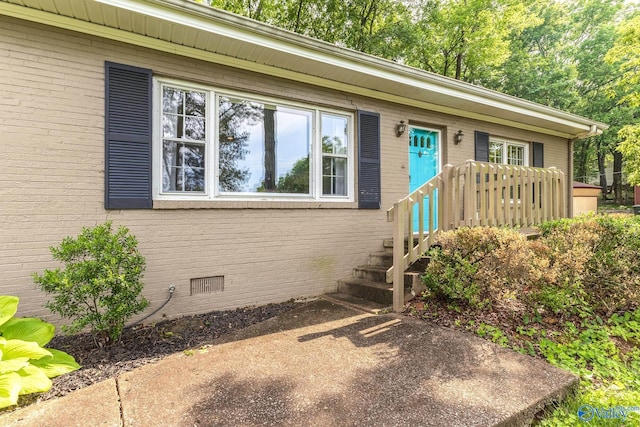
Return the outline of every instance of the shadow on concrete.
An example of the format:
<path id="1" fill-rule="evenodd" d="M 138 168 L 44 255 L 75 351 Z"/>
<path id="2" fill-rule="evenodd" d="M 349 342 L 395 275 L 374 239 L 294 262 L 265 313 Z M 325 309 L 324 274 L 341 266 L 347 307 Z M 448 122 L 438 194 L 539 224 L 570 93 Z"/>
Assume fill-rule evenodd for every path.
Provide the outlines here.
<path id="1" fill-rule="evenodd" d="M 3 420 L 4 424 L 20 426 L 45 425 L 53 427 L 94 425 L 133 426 L 461 426 L 526 426 L 531 417 L 548 401 L 559 398 L 577 382 L 576 378 L 539 360 L 515 353 L 470 335 L 401 316 L 368 314 L 324 300 L 317 300 L 270 320 L 250 327 L 190 353 L 180 353 L 122 375 L 116 379 L 84 389 L 58 400 L 28 407 Z"/>
<path id="2" fill-rule="evenodd" d="M 524 425 L 549 401 L 560 398 L 575 380 L 572 376 L 535 359 L 512 352 L 468 334 L 393 315 L 365 315 L 325 301 L 310 304 L 304 314 L 291 313 L 291 319 L 279 319 L 278 330 L 268 333 L 288 332 L 277 337 L 272 335 L 269 341 L 247 341 L 247 352 L 237 355 L 243 358 L 244 368 L 228 371 L 201 386 L 207 392 L 188 410 L 188 421 L 198 426 L 235 425 L 255 426 L 260 425 L 402 426 L 469 426 Z"/>
<path id="3" fill-rule="evenodd" d="M 295 385 L 285 377 L 270 377 L 262 379 L 242 380 L 231 374 L 225 374 L 205 387 L 210 393 L 209 397 L 197 403 L 192 409 L 189 425 L 198 426 L 261 425 L 271 426 L 282 425 L 283 420 L 290 419 L 295 410 L 290 397 L 295 391 Z"/>

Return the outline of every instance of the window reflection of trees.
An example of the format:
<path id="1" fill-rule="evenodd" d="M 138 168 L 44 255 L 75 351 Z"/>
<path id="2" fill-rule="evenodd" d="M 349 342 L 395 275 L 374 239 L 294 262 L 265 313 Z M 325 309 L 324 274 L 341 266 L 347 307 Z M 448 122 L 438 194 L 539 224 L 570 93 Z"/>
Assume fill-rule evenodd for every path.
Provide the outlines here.
<path id="1" fill-rule="evenodd" d="M 253 191 L 269 193 L 282 193 L 309 194 L 309 158 L 308 154 L 294 162 L 290 168 L 286 167 L 282 156 L 278 156 L 278 149 L 291 143 L 308 147 L 309 140 L 296 141 L 278 134 L 278 120 L 283 118 L 282 112 L 290 109 L 280 109 L 276 106 L 225 97 L 219 99 L 220 119 L 220 191 L 225 192 Z M 243 166 L 252 149 L 256 153 L 262 151 L 262 161 L 259 167 Z M 248 187 L 252 175 L 260 176 L 259 184 L 252 189 Z M 308 135 L 310 125 L 307 120 L 305 132 Z M 251 139 L 254 144 L 259 140 L 260 146 L 251 147 Z M 286 169 L 283 176 L 278 169 Z M 303 116 L 308 117 L 310 113 L 304 112 Z M 283 152 L 284 156 L 292 154 Z"/>
<path id="2" fill-rule="evenodd" d="M 205 191 L 205 180 L 206 100 L 206 94 L 201 92 L 189 91 L 166 87 L 163 90 L 163 113 L 162 117 L 163 133 L 163 191 L 171 192 L 190 191 Z"/>
<path id="3" fill-rule="evenodd" d="M 207 150 L 217 149 L 218 175 L 218 188 L 221 193 L 247 193 L 251 192 L 297 194 L 311 195 L 311 162 L 313 110 L 264 103 L 226 96 L 218 96 L 215 111 L 218 116 L 217 126 L 218 132 L 217 146 L 207 146 L 207 103 L 210 96 L 208 92 L 163 86 L 162 94 L 162 192 L 206 192 L 206 172 L 210 167 L 205 156 L 214 157 Z M 330 195 L 347 195 L 348 140 L 347 135 L 348 118 L 322 113 L 322 140 L 319 148 L 322 187 L 321 194 Z"/>
<path id="4" fill-rule="evenodd" d="M 204 166 L 204 146 L 192 145 L 179 142 L 165 141 L 164 146 L 163 191 L 205 191 Z"/>
<path id="5" fill-rule="evenodd" d="M 249 168 L 240 166 L 239 162 L 245 159 L 249 151 L 247 147 L 250 133 L 246 126 L 247 123 L 255 123 L 261 120 L 261 112 L 260 105 L 244 101 L 238 102 L 232 102 L 229 98 L 221 97 L 219 103 L 219 187 L 221 192 L 239 192 L 248 181 L 251 175 Z"/>
<path id="6" fill-rule="evenodd" d="M 281 193 L 302 193 L 306 194 L 309 193 L 309 155 L 296 161 L 290 171 L 278 179 L 276 186 L 275 191 Z"/>

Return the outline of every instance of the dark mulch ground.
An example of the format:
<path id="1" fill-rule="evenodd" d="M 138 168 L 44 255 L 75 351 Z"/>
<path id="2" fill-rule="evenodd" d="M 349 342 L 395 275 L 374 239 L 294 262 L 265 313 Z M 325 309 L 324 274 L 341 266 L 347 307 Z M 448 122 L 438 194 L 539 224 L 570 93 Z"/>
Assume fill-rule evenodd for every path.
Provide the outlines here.
<path id="1" fill-rule="evenodd" d="M 143 324 L 125 329 L 121 339 L 117 344 L 107 347 L 97 348 L 91 334 L 80 334 L 69 336 L 56 336 L 47 346 L 64 351 L 72 355 L 83 368 L 79 370 L 53 379 L 53 385 L 49 392 L 38 396 L 38 400 L 45 400 L 62 396 L 70 392 L 113 377 L 149 363 L 157 361 L 168 355 L 212 343 L 216 338 L 251 325 L 268 319 L 292 309 L 301 303 L 287 302 L 259 307 L 244 308 L 228 311 L 216 311 L 204 314 L 179 318 L 155 323 Z"/>

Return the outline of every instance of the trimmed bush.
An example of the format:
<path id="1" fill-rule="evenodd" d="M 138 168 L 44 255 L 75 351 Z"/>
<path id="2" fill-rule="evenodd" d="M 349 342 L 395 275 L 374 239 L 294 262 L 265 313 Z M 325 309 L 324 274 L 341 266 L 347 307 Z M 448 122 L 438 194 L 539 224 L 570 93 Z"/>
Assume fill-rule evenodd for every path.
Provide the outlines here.
<path id="1" fill-rule="evenodd" d="M 463 228 L 442 234 L 438 241 L 441 247 L 430 251 L 431 260 L 425 272 L 424 282 L 431 294 L 449 301 L 479 309 L 502 304 L 533 312 L 548 311 L 558 314 L 569 314 L 609 316 L 613 313 L 640 307 L 640 261 L 637 255 L 640 251 L 640 218 L 628 215 L 616 215 L 598 216 L 592 215 L 546 223 L 541 226 L 542 235 L 541 239 L 529 241 L 516 230 L 485 227 Z"/>
<path id="2" fill-rule="evenodd" d="M 47 293 L 53 295 L 53 299 L 44 304 L 47 308 L 65 318 L 72 320 L 71 324 L 62 326 L 63 331 L 70 333 L 78 332 L 88 326 L 94 335 L 97 345 L 116 342 L 120 337 L 127 321 L 134 315 L 144 310 L 148 304 L 147 300 L 141 296 L 143 285 L 141 281 L 145 266 L 145 259 L 138 251 L 136 238 L 124 227 L 120 227 L 114 232 L 111 228 L 111 221 L 93 228 L 84 228 L 77 238 L 66 237 L 59 246 L 50 248 L 53 258 L 66 264 L 64 269 L 46 270 L 43 275 L 34 274 L 34 281 Z"/>
<path id="3" fill-rule="evenodd" d="M 598 313 L 608 316 L 615 312 L 634 309 L 640 307 L 640 260 L 637 255 L 640 251 L 640 218 L 632 215 L 588 215 L 576 218 L 550 222 L 541 226 L 543 238 L 553 255 L 551 262 L 556 268 L 557 276 L 563 280 L 556 280 L 557 285 L 573 291 L 575 297 L 579 296 L 589 303 Z"/>
<path id="4" fill-rule="evenodd" d="M 528 247 L 526 237 L 513 229 L 482 227 L 464 228 L 444 233 L 439 238 L 440 248 L 435 248 L 428 253 L 431 257 L 424 278 L 424 283 L 431 292 L 440 297 L 476 308 L 488 308 L 500 300 L 500 295 L 522 288 L 529 279 L 530 271 L 531 249 Z"/>

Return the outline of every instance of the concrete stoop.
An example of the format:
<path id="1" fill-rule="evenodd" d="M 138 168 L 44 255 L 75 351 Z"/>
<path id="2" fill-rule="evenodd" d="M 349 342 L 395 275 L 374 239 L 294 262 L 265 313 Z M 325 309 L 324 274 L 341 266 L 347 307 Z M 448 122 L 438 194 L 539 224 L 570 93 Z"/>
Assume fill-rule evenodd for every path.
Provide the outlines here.
<path id="1" fill-rule="evenodd" d="M 386 272 L 393 264 L 393 239 L 385 239 L 383 242 L 383 251 L 370 252 L 367 264 L 358 266 L 353 269 L 351 276 L 339 280 L 337 289 L 338 293 L 351 296 L 386 306 L 393 305 L 393 285 L 386 282 Z M 415 269 L 409 269 L 404 276 L 405 301 L 409 300 L 422 291 L 421 273 L 423 264 L 419 267 Z"/>

